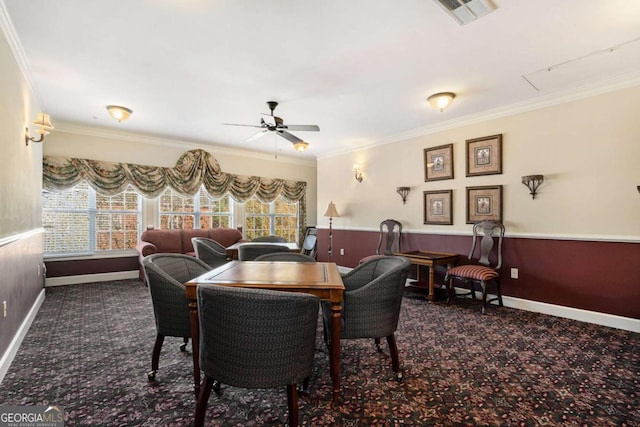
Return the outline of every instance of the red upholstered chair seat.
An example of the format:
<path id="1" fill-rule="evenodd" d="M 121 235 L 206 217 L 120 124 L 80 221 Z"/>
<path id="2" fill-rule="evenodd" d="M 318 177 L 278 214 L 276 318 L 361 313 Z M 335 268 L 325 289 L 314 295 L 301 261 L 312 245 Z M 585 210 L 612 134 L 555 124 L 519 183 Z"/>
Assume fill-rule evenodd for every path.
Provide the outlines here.
<path id="1" fill-rule="evenodd" d="M 447 273 L 449 276 L 453 276 L 462 278 L 466 278 L 471 280 L 484 281 L 488 281 L 499 277 L 498 272 L 492 268 L 484 266 L 474 265 L 464 265 L 450 268 Z"/>

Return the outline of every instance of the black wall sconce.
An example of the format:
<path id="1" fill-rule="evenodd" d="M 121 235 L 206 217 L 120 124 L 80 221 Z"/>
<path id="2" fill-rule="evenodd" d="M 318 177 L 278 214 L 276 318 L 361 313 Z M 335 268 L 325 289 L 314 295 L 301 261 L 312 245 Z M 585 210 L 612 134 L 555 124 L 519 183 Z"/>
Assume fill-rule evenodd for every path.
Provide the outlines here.
<path id="1" fill-rule="evenodd" d="M 406 199 L 410 191 L 410 187 L 397 187 L 397 192 L 401 197 L 404 205 L 405 203 L 406 205 Z"/>
<path id="2" fill-rule="evenodd" d="M 535 199 L 537 192 L 538 187 L 543 183 L 544 179 L 544 175 L 531 175 L 527 176 L 522 176 L 522 182 L 530 191 L 531 196 L 532 194 L 532 199 Z"/>
<path id="3" fill-rule="evenodd" d="M 357 163 L 353 165 L 353 169 L 355 180 L 359 182 L 362 182 L 363 178 L 363 173 L 360 167 Z"/>

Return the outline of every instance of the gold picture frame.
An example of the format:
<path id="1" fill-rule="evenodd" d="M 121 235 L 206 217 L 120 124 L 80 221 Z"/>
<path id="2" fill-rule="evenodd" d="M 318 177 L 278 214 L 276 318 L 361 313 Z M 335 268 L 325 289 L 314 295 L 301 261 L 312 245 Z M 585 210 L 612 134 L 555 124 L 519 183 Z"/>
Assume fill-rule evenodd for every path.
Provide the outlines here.
<path id="1" fill-rule="evenodd" d="M 453 147 L 453 143 L 424 149 L 425 182 L 432 181 L 450 179 L 454 179 Z"/>
<path id="2" fill-rule="evenodd" d="M 502 185 L 494 186 L 466 187 L 466 224 L 472 224 L 486 220 L 502 222 Z"/>
<path id="3" fill-rule="evenodd" d="M 502 134 L 498 134 L 484 137 L 466 140 L 466 177 L 496 174 L 502 174 Z"/>
<path id="4" fill-rule="evenodd" d="M 424 224 L 449 225 L 453 225 L 452 204 L 452 190 L 440 190 L 436 191 L 423 191 L 424 205 Z"/>

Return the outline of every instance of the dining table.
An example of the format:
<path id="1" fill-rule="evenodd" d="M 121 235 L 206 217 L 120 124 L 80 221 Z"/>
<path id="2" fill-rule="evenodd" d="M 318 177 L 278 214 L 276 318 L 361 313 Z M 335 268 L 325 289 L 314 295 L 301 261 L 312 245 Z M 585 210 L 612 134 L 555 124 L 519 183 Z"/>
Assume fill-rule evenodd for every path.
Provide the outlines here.
<path id="1" fill-rule="evenodd" d="M 337 403 L 340 393 L 340 345 L 342 304 L 344 296 L 344 285 L 336 263 L 327 262 L 241 261 L 230 261 L 185 283 L 190 316 L 193 360 L 194 390 L 197 398 L 200 388 L 199 345 L 199 324 L 197 298 L 197 287 L 203 285 L 212 285 L 273 290 L 277 291 L 298 292 L 313 294 L 321 300 L 330 302 L 331 312 L 330 322 L 331 338 L 329 345 L 329 362 L 332 381 L 333 401 Z"/>

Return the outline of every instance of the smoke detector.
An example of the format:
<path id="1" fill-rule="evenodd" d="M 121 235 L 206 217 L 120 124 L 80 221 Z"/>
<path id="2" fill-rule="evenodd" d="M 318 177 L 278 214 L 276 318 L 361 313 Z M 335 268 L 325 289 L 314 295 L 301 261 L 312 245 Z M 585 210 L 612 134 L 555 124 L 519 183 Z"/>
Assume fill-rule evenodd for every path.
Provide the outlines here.
<path id="1" fill-rule="evenodd" d="M 435 2 L 445 9 L 448 14 L 456 20 L 460 25 L 464 25 L 477 19 L 491 12 L 496 9 L 491 0 L 435 0 Z"/>

